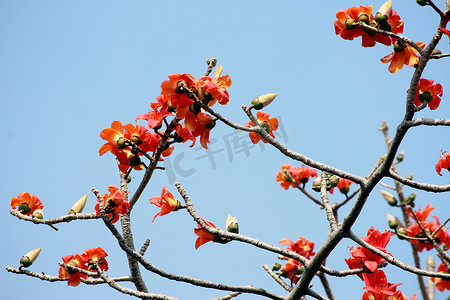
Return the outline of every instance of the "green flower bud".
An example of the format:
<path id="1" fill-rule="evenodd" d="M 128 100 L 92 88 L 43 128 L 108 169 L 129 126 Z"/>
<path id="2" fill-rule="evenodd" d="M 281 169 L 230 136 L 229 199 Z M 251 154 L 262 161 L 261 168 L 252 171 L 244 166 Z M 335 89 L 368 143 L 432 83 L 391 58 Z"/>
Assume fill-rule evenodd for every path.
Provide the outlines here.
<path id="1" fill-rule="evenodd" d="M 388 212 L 387 214 L 388 224 L 390 228 L 395 230 L 398 226 L 398 223 L 397 223 L 395 218 L 391 215 Z"/>
<path id="2" fill-rule="evenodd" d="M 142 163 L 140 157 L 136 155 L 136 156 L 131 157 L 130 162 L 130 166 L 134 167 L 138 166 Z"/>
<path id="3" fill-rule="evenodd" d="M 347 30 L 351 30 L 357 27 L 357 26 L 354 19 L 350 18 L 345 21 L 346 28 Z"/>
<path id="4" fill-rule="evenodd" d="M 393 195 L 386 191 L 382 190 L 380 190 L 380 194 L 381 193 L 383 197 L 390 206 L 397 206 L 398 201 L 397 201 Z"/>
<path id="5" fill-rule="evenodd" d="M 260 96 L 252 100 L 252 106 L 255 110 L 259 110 L 267 106 L 276 98 L 277 94 L 265 94 L 267 95 Z"/>
<path id="6" fill-rule="evenodd" d="M 42 209 L 36 209 L 33 213 L 32 215 L 33 217 L 38 219 L 42 219 L 44 218 L 44 214 Z"/>
<path id="7" fill-rule="evenodd" d="M 200 104 L 196 102 L 192 103 L 189 107 L 189 110 L 193 113 L 197 115 L 201 110 Z"/>
<path id="8" fill-rule="evenodd" d="M 408 174 L 410 175 L 406 176 L 406 179 L 411 180 L 413 179 L 413 174 Z"/>
<path id="9" fill-rule="evenodd" d="M 140 138 L 138 137 L 140 136 L 134 135 L 130 138 L 130 140 L 131 142 L 138 146 L 141 144 L 142 144 L 142 142 Z"/>
<path id="10" fill-rule="evenodd" d="M 30 208 L 28 204 L 26 203 L 21 203 L 18 208 L 18 211 L 23 214 L 25 214 L 29 213 L 31 209 Z"/>
<path id="11" fill-rule="evenodd" d="M 329 178 L 329 183 L 331 186 L 332 187 L 336 187 L 338 185 L 340 178 L 335 175 L 331 175 Z"/>
<path id="12" fill-rule="evenodd" d="M 403 42 L 399 40 L 397 40 L 394 44 L 394 51 L 397 52 L 401 52 L 407 47 L 404 42 Z"/>
<path id="13" fill-rule="evenodd" d="M 319 176 L 315 178 L 312 184 L 312 189 L 317 192 L 320 192 L 321 186 L 321 176 Z"/>
<path id="14" fill-rule="evenodd" d="M 363 14 L 358 17 L 358 21 L 360 21 L 364 23 L 368 24 L 370 19 L 369 20 L 369 16 L 367 14 Z"/>
<path id="15" fill-rule="evenodd" d="M 426 103 L 430 102 L 433 98 L 433 97 L 430 92 L 427 91 L 423 92 L 423 93 L 419 95 L 419 101 L 422 103 Z"/>
<path id="16" fill-rule="evenodd" d="M 235 233 L 239 233 L 239 228 L 238 223 L 236 218 L 231 216 L 232 215 L 228 215 L 226 222 L 226 228 L 228 232 Z"/>
<path id="17" fill-rule="evenodd" d="M 20 261 L 20 265 L 19 269 L 21 269 L 23 267 L 27 267 L 31 266 L 34 261 L 36 260 L 40 253 L 41 249 L 42 248 L 38 248 L 36 249 L 31 251 L 26 254 L 22 257 Z"/>
<path id="18" fill-rule="evenodd" d="M 406 235 L 407 237 L 407 230 L 403 227 L 399 228 L 397 228 L 397 237 L 402 240 L 406 239 L 405 238 Z"/>
<path id="19" fill-rule="evenodd" d="M 438 49 L 433 49 L 431 53 L 431 55 L 440 55 L 443 53 Z"/>
<path id="20" fill-rule="evenodd" d="M 417 192 L 413 192 L 412 194 L 408 196 L 408 200 L 410 201 L 414 201 L 416 197 Z"/>
<path id="21" fill-rule="evenodd" d="M 278 271 L 281 269 L 282 265 L 279 263 L 274 263 L 272 267 L 272 270 L 274 271 Z"/>
<path id="22" fill-rule="evenodd" d="M 388 16 L 384 15 L 379 12 L 377 12 L 375 16 L 375 21 L 380 24 L 383 24 L 387 22 L 388 18 Z"/>
<path id="23" fill-rule="evenodd" d="M 125 138 L 124 137 L 120 137 L 117 141 L 117 147 L 120 149 L 125 149 L 128 145 L 128 144 Z"/>
<path id="24" fill-rule="evenodd" d="M 397 162 L 402 162 L 404 158 L 404 151 L 401 151 L 397 156 Z"/>
<path id="25" fill-rule="evenodd" d="M 428 5 L 428 0 L 416 0 L 417 4 L 421 6 L 425 6 Z"/>

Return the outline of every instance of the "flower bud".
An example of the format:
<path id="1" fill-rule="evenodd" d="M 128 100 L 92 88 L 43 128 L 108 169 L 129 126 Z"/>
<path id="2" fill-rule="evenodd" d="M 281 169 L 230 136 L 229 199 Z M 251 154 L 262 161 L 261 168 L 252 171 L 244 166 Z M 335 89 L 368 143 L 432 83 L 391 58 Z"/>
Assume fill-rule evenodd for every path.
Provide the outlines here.
<path id="1" fill-rule="evenodd" d="M 252 100 L 252 106 L 255 110 L 259 110 L 267 106 L 276 98 L 277 94 L 265 94 L 267 95 L 259 96 Z"/>
<path id="2" fill-rule="evenodd" d="M 390 15 L 391 15 L 392 7 L 392 2 L 393 1 L 389 0 L 382 5 L 378 11 L 375 17 L 375 20 L 379 23 L 385 23 Z M 377 18 L 378 15 L 378 20 Z"/>
<path id="3" fill-rule="evenodd" d="M 138 137 L 140 136 L 134 135 L 130 138 L 130 141 L 134 143 L 135 145 L 140 146 L 138 145 L 142 144 L 142 142 L 140 138 Z"/>
<path id="4" fill-rule="evenodd" d="M 44 218 L 44 214 L 42 209 L 36 209 L 33 213 L 32 215 L 33 217 L 38 219 L 42 219 Z"/>
<path id="5" fill-rule="evenodd" d="M 83 210 L 85 206 L 88 195 L 86 193 L 86 195 L 80 198 L 72 207 L 68 213 L 68 214 L 72 214 L 81 213 Z"/>
<path id="6" fill-rule="evenodd" d="M 370 20 L 368 15 L 366 14 L 362 14 L 358 17 L 358 21 L 360 21 L 364 23 L 368 24 Z"/>
<path id="7" fill-rule="evenodd" d="M 124 137 L 120 137 L 117 141 L 117 147 L 120 149 L 125 149 L 128 145 L 128 144 Z"/>
<path id="8" fill-rule="evenodd" d="M 421 6 L 425 6 L 428 5 L 428 0 L 416 0 L 417 4 Z"/>
<path id="9" fill-rule="evenodd" d="M 386 157 L 386 154 L 382 156 L 379 158 L 379 161 L 380 163 L 384 161 Z"/>
<path id="10" fill-rule="evenodd" d="M 329 183 L 331 186 L 332 187 L 336 187 L 338 185 L 340 178 L 335 175 L 331 175 L 329 178 Z"/>
<path id="11" fill-rule="evenodd" d="M 381 193 L 383 197 L 390 206 L 397 206 L 397 201 L 393 195 L 386 191 L 382 190 L 380 190 L 380 194 Z"/>
<path id="12" fill-rule="evenodd" d="M 410 201 L 414 201 L 416 197 L 417 192 L 414 192 L 408 196 L 408 200 Z"/>
<path id="13" fill-rule="evenodd" d="M 136 155 L 136 156 L 131 157 L 130 160 L 130 166 L 134 167 L 138 166 L 142 163 L 140 157 Z"/>
<path id="14" fill-rule="evenodd" d="M 317 176 L 319 177 L 315 178 L 312 184 L 312 189 L 317 192 L 320 192 L 321 186 L 321 176 Z"/>
<path id="15" fill-rule="evenodd" d="M 18 211 L 23 214 L 25 214 L 29 213 L 31 209 L 30 208 L 28 204 L 26 203 L 21 203 L 18 208 Z"/>
<path id="16" fill-rule="evenodd" d="M 394 51 L 397 52 L 402 52 L 406 47 L 406 46 L 402 41 L 398 40 L 396 42 L 395 40 L 394 47 Z"/>
<path id="17" fill-rule="evenodd" d="M 395 216 L 395 221 L 398 225 L 398 228 L 405 228 L 405 226 L 401 220 L 396 217 Z"/>
<path id="18" fill-rule="evenodd" d="M 177 82 L 177 87 L 175 89 L 176 93 L 181 94 L 186 92 L 185 85 L 186 85 L 184 81 L 181 80 Z"/>
<path id="19" fill-rule="evenodd" d="M 440 55 L 443 53 L 438 49 L 433 49 L 431 53 L 431 55 Z"/>
<path id="20" fill-rule="evenodd" d="M 395 218 L 391 215 L 388 212 L 387 214 L 388 224 L 390 228 L 395 230 L 398 226 L 398 225 Z"/>
<path id="21" fill-rule="evenodd" d="M 413 174 L 412 173 L 410 174 L 404 178 L 407 178 L 405 179 L 412 180 L 413 178 Z"/>
<path id="22" fill-rule="evenodd" d="M 226 228 L 228 232 L 235 233 L 239 233 L 239 229 L 237 220 L 236 218 L 231 216 L 232 215 L 228 215 L 226 222 Z"/>
<path id="23" fill-rule="evenodd" d="M 423 92 L 423 93 L 419 95 L 419 101 L 422 103 L 426 103 L 430 102 L 433 98 L 433 97 L 430 92 L 427 91 Z"/>
<path id="24" fill-rule="evenodd" d="M 398 228 L 396 232 L 397 232 L 397 237 L 402 240 L 406 239 L 405 238 L 406 235 L 407 237 L 407 230 L 403 227 L 399 228 Z"/>
<path id="25" fill-rule="evenodd" d="M 274 271 L 279 271 L 281 269 L 282 265 L 279 263 L 274 263 L 272 269 Z"/>
<path id="26" fill-rule="evenodd" d="M 39 248 L 29 252 L 22 257 L 20 261 L 20 265 L 19 269 L 21 269 L 23 267 L 28 267 L 32 265 L 32 264 L 37 258 L 41 250 L 41 248 Z"/>
<path id="27" fill-rule="evenodd" d="M 397 156 L 397 162 L 402 162 L 404 158 L 404 151 L 401 151 Z"/>
<path id="28" fill-rule="evenodd" d="M 347 30 L 351 30 L 357 27 L 356 23 L 355 25 L 355 20 L 351 18 L 347 19 L 345 22 L 346 28 Z"/>

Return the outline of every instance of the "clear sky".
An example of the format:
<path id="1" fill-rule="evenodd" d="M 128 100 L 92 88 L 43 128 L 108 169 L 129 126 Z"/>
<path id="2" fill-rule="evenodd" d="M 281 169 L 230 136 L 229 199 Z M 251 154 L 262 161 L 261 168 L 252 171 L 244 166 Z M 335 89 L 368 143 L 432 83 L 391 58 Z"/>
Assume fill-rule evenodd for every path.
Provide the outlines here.
<path id="1" fill-rule="evenodd" d="M 0 1 L 0 137 L 2 141 L 0 193 L 2 201 L 0 216 L 3 239 L 0 249 L 0 265 L 18 267 L 20 256 L 40 246 L 43 251 L 30 270 L 56 276 L 61 257 L 99 246 L 108 251 L 109 276 L 127 276 L 127 263 L 115 240 L 100 220 L 78 221 L 58 225 L 59 231 L 18 220 L 9 214 L 11 198 L 24 191 L 37 195 L 44 204 L 45 218 L 63 216 L 82 195 L 89 194 L 85 212 L 93 212 L 96 199 L 90 191 L 93 186 L 105 194 L 107 185 L 120 183 L 114 157 L 110 153 L 99 158 L 98 151 L 103 142 L 98 134 L 114 120 L 132 124 L 138 115 L 149 110 L 168 74 L 189 73 L 198 78 L 205 72 L 207 58 L 215 57 L 232 80 L 229 105 L 216 107 L 220 113 L 240 125 L 249 122 L 240 106 L 265 93 L 278 93 L 277 99 L 265 111 L 281 120 L 279 140 L 288 147 L 313 159 L 362 176 L 366 176 L 385 151 L 384 139 L 378 129 L 384 119 L 390 124 L 392 134 L 404 114 L 406 92 L 414 68 L 406 67 L 393 75 L 379 59 L 392 52 L 392 47 L 362 48 L 360 40 L 346 41 L 335 35 L 333 24 L 336 11 L 361 4 L 373 5 L 375 12 L 384 1 L 375 0 L 371 2 L 337 1 Z M 241 233 L 275 245 L 283 238 L 296 240 L 299 235 L 315 242 L 317 249 L 325 240 L 329 229 L 324 212 L 296 190 L 284 191 L 274 179 L 282 164 L 300 165 L 266 145 L 250 147 L 247 136 L 218 123 L 211 133 L 210 155 L 198 146 L 177 145 L 173 154 L 165 163 L 168 171 L 157 171 L 132 213 L 132 226 L 137 249 L 148 238 L 152 240 L 145 258 L 166 271 L 234 285 L 253 285 L 283 295 L 283 291 L 261 267 L 264 262 L 272 266 L 278 255 L 235 242 L 224 245 L 209 243 L 195 250 L 194 222 L 185 210 L 151 220 L 158 210 L 147 199 L 159 195 L 163 185 L 178 197 L 173 183 L 178 180 L 184 186 L 202 217 L 223 228 L 228 213 L 238 218 Z M 405 151 L 405 161 L 398 167 L 402 175 L 413 173 L 416 180 L 429 183 L 448 184 L 450 173 L 438 176 L 433 168 L 442 150 L 450 150 L 448 128 L 412 128 L 399 149 Z M 65 282 L 50 283 L 2 271 L 0 276 L 4 299 L 28 299 L 30 295 L 48 299 L 121 299 L 127 297 L 105 286 L 68 287 Z M 404 35 L 416 41 L 429 42 L 436 29 L 438 18 L 431 8 L 418 6 L 414 1 L 394 1 L 393 6 L 405 22 Z M 211 299 L 227 293 L 173 282 L 143 271 L 150 291 L 184 299 Z M 376 188 L 353 229 L 360 236 L 365 236 L 371 225 L 382 231 L 387 230 L 386 212 L 401 217 L 400 210 L 387 206 Z M 450 118 L 449 58 L 431 61 L 423 76 L 443 84 L 445 94 L 437 111 L 423 110 L 416 117 Z M 337 299 L 361 299 L 364 284 L 358 277 L 342 279 L 329 278 Z M 421 208 L 430 203 L 437 208 L 431 213 L 445 221 L 450 210 L 449 195 L 418 192 L 416 206 Z M 389 282 L 404 282 L 400 289 L 409 297 L 418 291 L 416 277 L 390 266 L 385 269 Z M 326 261 L 332 269 L 345 269 L 352 241 L 344 241 Z M 394 237 L 386 249 L 402 261 L 412 263 L 410 246 Z M 130 192 L 135 190 L 143 173 L 133 172 Z M 443 53 L 450 52 L 448 38 L 444 37 L 439 47 Z M 330 201 L 342 201 L 345 196 L 335 192 Z M 323 294 L 320 282 L 314 281 L 314 289 Z M 255 299 L 260 297 L 246 295 L 238 299 Z M 341 220 L 350 207 L 340 210 Z M 430 253 L 421 253 L 422 262 L 427 258 Z M 406 195 L 414 192 L 405 186 Z M 445 1 L 435 1 L 442 8 Z M 439 292 L 436 299 L 445 299 Z"/>

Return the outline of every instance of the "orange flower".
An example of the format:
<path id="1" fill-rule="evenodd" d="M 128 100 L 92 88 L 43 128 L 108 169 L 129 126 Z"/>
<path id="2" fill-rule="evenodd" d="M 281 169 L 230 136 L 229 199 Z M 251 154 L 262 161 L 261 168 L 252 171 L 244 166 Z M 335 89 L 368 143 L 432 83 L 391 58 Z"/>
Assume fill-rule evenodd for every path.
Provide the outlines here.
<path id="1" fill-rule="evenodd" d="M 89 271 L 94 272 L 96 271 L 94 265 L 96 262 L 99 266 L 101 270 L 106 271 L 108 270 L 108 264 L 104 257 L 108 256 L 108 254 L 100 247 L 96 248 L 92 248 L 83 251 L 86 252 L 81 255 L 83 259 L 87 262 Z"/>
<path id="2" fill-rule="evenodd" d="M 99 150 L 99 152 L 100 156 L 104 154 L 114 148 L 121 148 L 121 149 L 125 148 L 124 139 L 124 135 L 125 131 L 120 121 L 113 121 L 111 125 L 111 128 L 105 128 L 100 134 L 101 138 L 107 141 Z M 119 140 L 122 138 L 124 140 Z"/>
<path id="3" fill-rule="evenodd" d="M 81 281 L 81 278 L 86 279 L 89 277 L 87 275 L 76 271 L 68 270 L 64 267 L 62 265 L 59 269 L 59 275 L 58 277 L 62 279 L 67 279 L 68 277 L 68 282 L 67 284 L 74 287 L 79 285 Z M 74 255 L 70 255 L 64 256 L 62 258 L 64 263 L 67 264 L 86 270 L 87 270 L 86 261 L 83 257 L 78 254 Z"/>
<path id="4" fill-rule="evenodd" d="M 148 127 L 151 129 L 158 127 L 158 128 L 162 126 L 162 123 L 163 119 L 169 116 L 174 116 L 173 114 L 169 113 L 163 113 L 159 111 L 155 110 L 147 113 L 142 114 L 137 117 L 135 121 L 137 122 L 138 120 L 143 119 L 148 121 Z"/>
<path id="5" fill-rule="evenodd" d="M 292 240 L 288 239 L 281 239 L 279 243 L 290 247 L 286 249 L 286 250 L 294 252 L 301 255 L 308 259 L 309 259 L 316 254 L 312 251 L 314 247 L 314 243 L 309 241 L 303 237 L 299 237 L 299 240 L 294 243 Z"/>
<path id="6" fill-rule="evenodd" d="M 421 221 L 426 221 L 431 211 L 435 208 L 430 205 L 432 204 L 427 204 L 427 206 L 422 210 L 420 210 L 414 211 L 418 220 Z M 412 213 L 408 210 L 408 214 L 410 217 L 410 218 L 414 220 L 414 217 Z"/>
<path id="7" fill-rule="evenodd" d="M 418 107 L 423 103 L 427 103 L 430 110 L 434 110 L 438 108 L 441 100 L 440 98 L 443 94 L 443 89 L 441 84 L 437 84 L 433 85 L 433 80 L 421 78 L 418 84 L 414 102 L 415 106 Z"/>
<path id="8" fill-rule="evenodd" d="M 153 217 L 152 222 L 154 222 L 155 218 L 160 215 L 160 216 L 165 215 L 173 211 L 178 211 L 181 207 L 181 203 L 177 200 L 175 200 L 172 194 L 163 186 L 163 188 L 161 192 L 161 196 L 157 196 L 153 197 L 149 200 L 150 203 L 162 208 L 159 212 Z"/>
<path id="9" fill-rule="evenodd" d="M 363 273 L 364 281 L 366 285 L 363 289 L 367 290 L 365 291 L 362 297 L 362 300 L 385 300 L 389 299 L 396 300 L 405 300 L 401 291 L 397 291 L 397 287 L 403 283 L 398 283 L 392 284 L 387 282 L 386 274 L 381 270 L 377 270 L 376 272 L 370 274 L 366 273 Z M 414 295 L 411 300 L 415 299 Z"/>
<path id="10" fill-rule="evenodd" d="M 298 274 L 299 275 L 303 273 L 304 269 L 303 265 L 298 261 L 294 259 L 290 258 L 289 258 L 286 264 L 282 267 L 280 275 L 289 279 L 293 282 L 296 283 L 299 278 Z"/>
<path id="11" fill-rule="evenodd" d="M 349 186 L 354 182 L 352 181 L 344 178 L 340 178 L 337 187 L 340 191 L 341 193 L 346 194 L 349 192 Z"/>
<path id="12" fill-rule="evenodd" d="M 229 95 L 226 89 L 230 87 L 232 82 L 229 75 L 220 76 L 223 69 L 219 64 L 215 71 L 212 79 L 208 76 L 203 76 L 198 79 L 199 84 L 198 85 L 199 99 L 203 99 L 208 101 L 208 106 L 214 105 L 216 101 L 223 105 L 227 104 L 229 100 Z"/>
<path id="13" fill-rule="evenodd" d="M 290 180 L 288 176 L 284 173 L 284 170 L 289 170 L 291 169 L 291 165 L 287 164 L 285 164 L 281 166 L 282 171 L 277 172 L 276 179 L 277 182 L 280 182 L 281 187 L 285 189 L 286 190 L 288 190 L 289 187 L 292 186 L 294 187 L 294 185 Z"/>
<path id="14" fill-rule="evenodd" d="M 440 278 L 432 277 L 431 279 L 435 282 L 436 286 L 436 288 L 441 292 L 445 292 L 443 291 L 447 289 L 450 290 L 450 280 L 448 280 Z M 438 267 L 437 270 L 438 273 L 450 273 L 450 272 L 445 265 L 441 262 Z"/>
<path id="15" fill-rule="evenodd" d="M 449 37 L 449 41 L 450 39 L 450 31 L 444 28 L 440 27 L 439 29 L 446 35 Z"/>
<path id="16" fill-rule="evenodd" d="M 352 269 L 364 267 L 366 269 L 370 272 L 374 272 L 378 269 L 378 264 L 384 262 L 385 259 L 375 254 L 362 246 L 360 246 L 351 249 L 351 258 L 345 260 L 348 266 Z M 367 236 L 360 238 L 365 242 L 390 255 L 385 248 L 390 240 L 391 234 L 388 230 L 383 233 L 371 227 L 368 231 Z M 362 280 L 363 278 L 360 273 L 358 275 Z"/>
<path id="17" fill-rule="evenodd" d="M 171 112 L 176 110 L 177 118 L 184 119 L 186 114 L 189 109 L 189 106 L 193 103 L 193 99 L 189 99 L 185 91 L 181 87 L 181 83 L 183 83 L 190 89 L 196 89 L 197 82 L 193 76 L 189 74 L 176 74 L 172 75 L 168 75 L 169 79 L 161 83 L 161 98 L 159 99 L 157 98 L 158 103 L 152 103 L 152 108 L 155 109 L 161 105 L 161 113 L 165 114 L 167 111 Z"/>
<path id="18" fill-rule="evenodd" d="M 194 229 L 194 233 L 199 237 L 196 240 L 195 244 L 195 248 L 198 249 L 198 247 L 199 247 L 204 244 L 211 241 L 216 241 L 217 236 L 208 232 L 204 229 L 198 224 L 198 228 Z M 216 227 L 212 222 L 206 221 L 202 219 L 206 224 L 208 226 L 213 228 L 217 228 Z"/>
<path id="19" fill-rule="evenodd" d="M 105 205 L 104 209 L 107 214 L 108 218 L 112 218 L 111 222 L 113 223 L 117 222 L 119 218 L 119 214 L 123 214 L 127 213 L 129 207 L 129 203 L 125 198 L 125 196 L 120 189 L 113 185 L 107 187 L 110 194 L 105 193 L 102 197 L 105 201 Z M 97 197 L 97 204 L 95 205 L 96 215 L 100 215 L 100 201 Z"/>
<path id="20" fill-rule="evenodd" d="M 440 176 L 442 176 L 441 171 L 443 169 L 447 169 L 450 173 L 450 152 L 442 152 L 442 156 L 440 158 L 438 162 L 435 166 L 435 168 L 437 172 Z"/>
<path id="21" fill-rule="evenodd" d="M 277 130 L 278 128 L 278 119 L 274 118 L 269 119 L 270 115 L 266 113 L 259 111 L 257 113 L 257 120 L 258 122 L 261 126 L 270 136 L 274 138 L 273 130 Z M 264 143 L 268 142 L 262 138 L 259 134 L 254 132 L 249 132 L 249 136 L 253 144 L 254 144 L 258 143 L 261 139 Z M 253 122 L 249 121 L 245 126 L 250 127 L 254 126 Z"/>
<path id="22" fill-rule="evenodd" d="M 391 62 L 388 70 L 392 73 L 398 72 L 404 65 L 413 66 L 419 62 L 418 54 L 417 50 L 401 41 L 399 41 L 393 38 L 394 44 L 394 52 L 380 59 L 382 63 L 386 63 Z M 421 42 L 418 42 L 417 45 L 423 49 L 425 44 Z"/>
<path id="23" fill-rule="evenodd" d="M 11 200 L 10 205 L 14 210 L 17 206 L 17 210 L 21 213 L 25 215 L 31 215 L 37 209 L 42 209 L 44 206 L 37 196 L 35 195 L 29 196 L 31 195 L 27 192 L 22 192 L 17 195 L 17 197 L 13 197 Z"/>

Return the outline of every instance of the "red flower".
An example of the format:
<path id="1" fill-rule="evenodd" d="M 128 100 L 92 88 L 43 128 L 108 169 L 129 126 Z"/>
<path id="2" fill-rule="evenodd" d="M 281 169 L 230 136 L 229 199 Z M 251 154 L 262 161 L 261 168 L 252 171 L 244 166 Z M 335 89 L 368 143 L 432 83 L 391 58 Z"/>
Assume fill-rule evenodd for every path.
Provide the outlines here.
<path id="1" fill-rule="evenodd" d="M 106 271 L 108 270 L 108 264 L 104 257 L 108 256 L 108 254 L 100 247 L 96 248 L 92 248 L 83 251 L 86 252 L 82 254 L 82 258 L 87 262 L 89 271 L 94 272 L 96 271 L 94 265 L 96 262 L 99 266 L 101 270 Z"/>
<path id="2" fill-rule="evenodd" d="M 141 119 L 149 121 L 148 122 L 148 127 L 151 129 L 162 126 L 163 119 L 169 116 L 175 116 L 171 113 L 167 113 L 169 112 L 163 113 L 159 111 L 155 110 L 140 115 L 136 118 L 136 122 Z"/>
<path id="3" fill-rule="evenodd" d="M 314 245 L 315 244 L 302 237 L 299 237 L 299 240 L 294 243 L 292 240 L 288 239 L 281 239 L 279 243 L 290 247 L 286 249 L 286 250 L 294 252 L 301 255 L 308 259 L 309 259 L 316 254 L 313 251 Z"/>
<path id="4" fill-rule="evenodd" d="M 439 29 L 446 35 L 449 37 L 449 41 L 450 39 L 450 31 L 444 28 L 440 27 Z"/>
<path id="5" fill-rule="evenodd" d="M 157 213 L 152 220 L 153 223 L 155 219 L 159 214 L 161 216 L 170 213 L 170 212 L 179 210 L 181 206 L 181 203 L 177 200 L 175 200 L 173 196 L 164 186 L 161 192 L 161 196 L 157 196 L 153 197 L 149 200 L 151 204 L 153 204 L 161 208 L 160 212 Z"/>
<path id="6" fill-rule="evenodd" d="M 355 182 L 352 181 L 344 178 L 340 178 L 338 183 L 337 187 L 340 191 L 341 193 L 346 194 L 349 192 L 349 186 Z"/>
<path id="7" fill-rule="evenodd" d="M 401 291 L 397 291 L 397 287 L 403 283 L 398 283 L 392 284 L 387 282 L 386 274 L 381 270 L 376 270 L 376 272 L 369 274 L 363 272 L 363 279 L 366 285 L 363 289 L 367 290 L 365 291 L 362 297 L 362 300 L 405 300 Z"/>
<path id="8" fill-rule="evenodd" d="M 299 276 L 298 275 L 302 274 L 304 269 L 303 265 L 298 261 L 291 258 L 290 258 L 284 266 L 282 267 L 281 272 L 281 276 L 285 277 L 289 279 L 294 283 L 298 280 Z"/>
<path id="9" fill-rule="evenodd" d="M 67 279 L 68 277 L 68 282 L 67 284 L 74 287 L 79 285 L 81 281 L 81 278 L 86 279 L 89 277 L 85 274 L 80 272 L 69 270 L 62 266 L 59 269 L 59 275 L 58 277 L 62 279 Z M 83 257 L 78 254 L 74 255 L 70 255 L 64 256 L 62 258 L 64 263 L 72 266 L 87 270 L 88 268 L 86 265 L 86 261 Z"/>
<path id="10" fill-rule="evenodd" d="M 105 193 L 102 197 L 105 201 L 105 205 L 104 209 L 107 214 L 108 218 L 112 219 L 112 223 L 117 222 L 119 218 L 119 214 L 123 214 L 127 213 L 129 207 L 129 203 L 125 198 L 125 196 L 122 191 L 113 185 L 108 186 L 108 190 L 110 194 Z M 96 215 L 100 215 L 100 201 L 97 197 L 97 204 L 95 205 Z"/>
<path id="11" fill-rule="evenodd" d="M 433 277 L 432 279 L 435 283 L 436 284 L 436 288 L 441 292 L 443 292 L 447 289 L 450 290 L 450 280 L 446 279 L 439 278 Z M 445 265 L 441 262 L 438 267 L 437 270 L 437 272 L 449 274 L 450 272 Z"/>
<path id="12" fill-rule="evenodd" d="M 438 162 L 435 166 L 435 168 L 437 172 L 440 176 L 442 176 L 441 171 L 443 169 L 447 169 L 450 173 L 450 152 L 442 152 L 442 156 L 440 158 Z"/>
<path id="13" fill-rule="evenodd" d="M 371 272 L 375 272 L 377 269 L 379 263 L 385 262 L 385 259 L 377 255 L 372 252 L 361 246 L 351 249 L 351 258 L 345 260 L 348 266 L 352 269 L 364 267 Z M 387 252 L 385 248 L 389 241 L 392 234 L 388 231 L 383 232 L 382 234 L 379 230 L 375 230 L 372 226 L 368 232 L 366 237 L 360 238 L 367 243 L 388 254 L 391 255 L 391 254 Z M 362 279 L 361 273 L 357 275 Z"/>
<path id="14" fill-rule="evenodd" d="M 266 113 L 259 111 L 257 113 L 257 120 L 258 122 L 261 126 L 270 136 L 274 138 L 273 130 L 277 130 L 278 128 L 278 119 L 274 118 L 269 119 L 270 115 Z M 253 144 L 254 144 L 258 143 L 261 139 L 264 143 L 267 143 L 259 134 L 254 132 L 249 132 L 249 136 Z M 254 125 L 252 121 L 251 121 L 244 126 L 249 127 L 255 126 Z"/>
<path id="15" fill-rule="evenodd" d="M 198 228 L 194 229 L 194 233 L 199 237 L 196 240 L 195 244 L 195 248 L 197 249 L 202 245 L 208 242 L 217 240 L 216 239 L 216 235 L 212 234 L 208 232 L 204 229 L 198 224 Z M 212 222 L 206 221 L 202 219 L 206 224 L 208 226 L 213 228 L 217 228 L 216 227 Z"/>
<path id="16" fill-rule="evenodd" d="M 232 82 L 229 75 L 220 76 L 223 69 L 219 64 L 215 71 L 212 79 L 208 76 L 199 77 L 198 82 L 199 82 L 198 87 L 199 99 L 203 99 L 208 101 L 208 106 L 214 105 L 216 101 L 223 105 L 227 104 L 229 100 L 229 95 L 226 89 L 229 88 Z"/>
<path id="17" fill-rule="evenodd" d="M 282 171 L 277 172 L 276 181 L 279 182 L 282 187 L 287 190 L 290 186 L 294 187 L 296 186 L 291 180 L 283 171 L 288 170 L 292 177 L 295 181 L 298 186 L 301 183 L 305 184 L 309 179 L 311 177 L 317 177 L 317 172 L 316 170 L 303 165 L 300 167 L 292 167 L 288 163 L 281 166 Z"/>
<path id="18" fill-rule="evenodd" d="M 415 106 L 418 107 L 423 103 L 427 103 L 430 110 L 434 110 L 438 108 L 441 100 L 440 98 L 443 94 L 443 89 L 441 84 L 437 84 L 433 85 L 433 80 L 421 78 L 419 84 L 417 85 L 417 89 L 414 102 Z"/>
<path id="19" fill-rule="evenodd" d="M 155 109 L 161 106 L 161 113 L 166 114 L 168 110 L 169 112 L 176 111 L 177 118 L 184 119 L 186 115 L 187 111 L 189 111 L 189 106 L 193 103 L 193 99 L 188 98 L 187 94 L 181 87 L 181 82 L 190 89 L 196 89 L 197 82 L 193 76 L 189 74 L 176 74 L 174 75 L 169 75 L 169 80 L 162 82 L 161 87 L 161 98 L 159 99 L 157 98 L 158 103 L 152 103 L 152 108 Z"/>
<path id="20" fill-rule="evenodd" d="M 436 222 L 432 221 L 426 222 L 426 220 L 431 212 L 434 208 L 429 204 L 421 211 L 414 211 L 422 227 L 427 230 L 432 234 L 440 227 L 440 222 L 438 218 L 434 216 Z M 414 223 L 410 225 L 407 229 L 407 235 L 411 237 L 425 238 L 426 236 L 413 217 L 412 213 L 408 212 L 409 216 L 410 216 Z M 434 238 L 437 244 L 440 245 L 443 243 L 445 244 L 447 248 L 450 247 L 450 236 L 445 228 L 441 228 L 435 235 Z M 411 243 L 416 243 L 418 251 L 422 253 L 423 249 L 430 250 L 434 248 L 433 244 L 428 241 L 424 242 L 415 240 L 410 240 Z"/>
<path id="21" fill-rule="evenodd" d="M 394 44 L 394 52 L 380 59 L 382 63 L 386 63 L 391 62 L 391 63 L 388 69 L 392 74 L 402 69 L 403 65 L 412 66 L 418 63 L 419 60 L 418 55 L 418 51 L 409 45 L 406 44 L 393 38 Z M 425 44 L 421 42 L 416 43 L 419 47 L 424 48 Z"/>
<path id="22" fill-rule="evenodd" d="M 44 206 L 37 196 L 35 195 L 29 196 L 31 195 L 27 192 L 22 192 L 17 195 L 17 197 L 13 197 L 11 200 L 10 205 L 14 210 L 17 206 L 17 210 L 21 213 L 25 215 L 31 215 L 37 209 L 42 209 Z"/>

